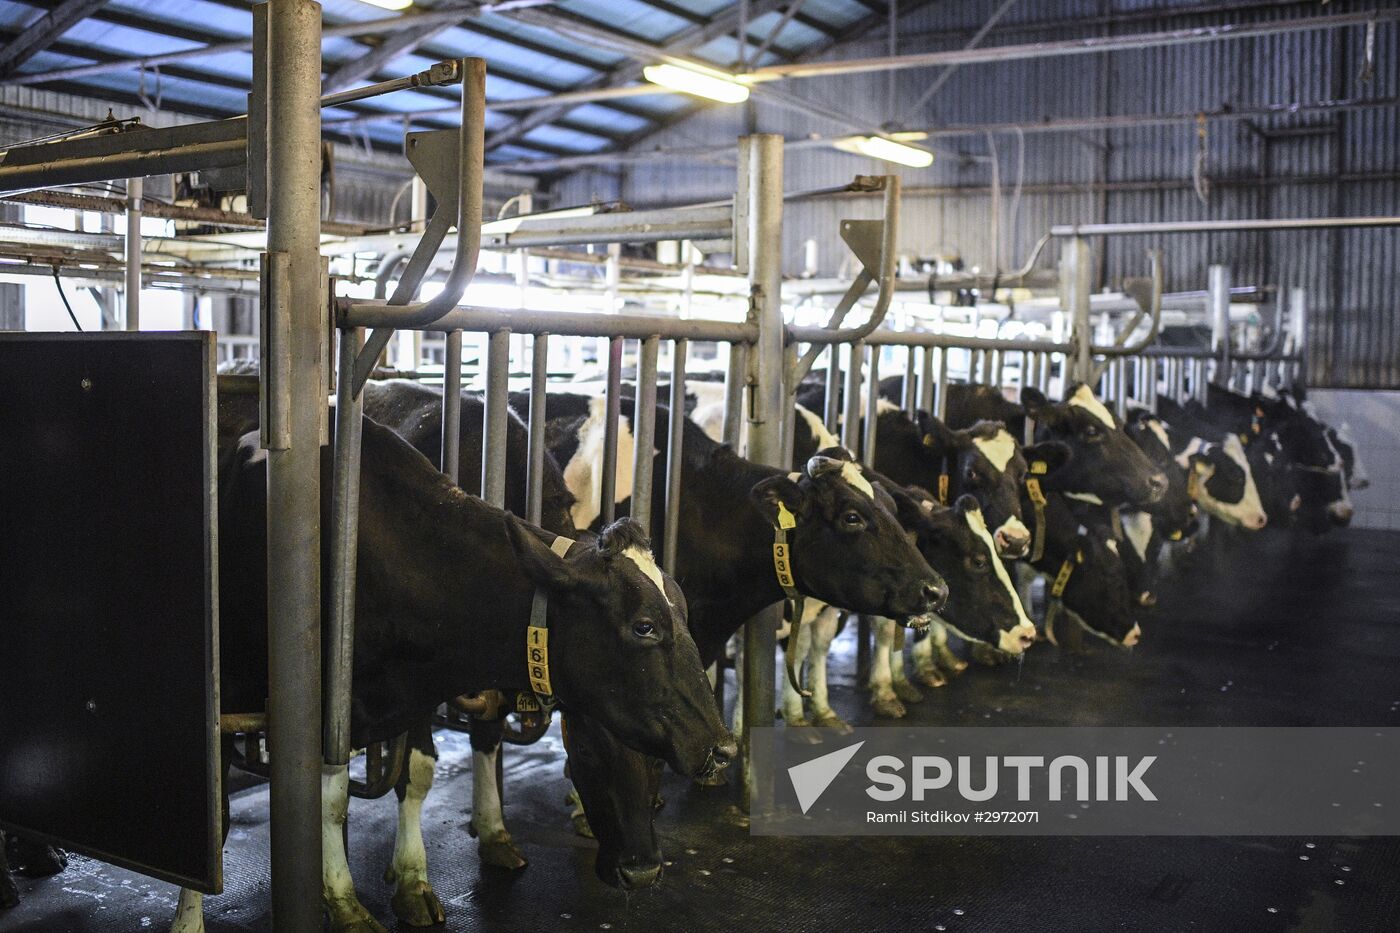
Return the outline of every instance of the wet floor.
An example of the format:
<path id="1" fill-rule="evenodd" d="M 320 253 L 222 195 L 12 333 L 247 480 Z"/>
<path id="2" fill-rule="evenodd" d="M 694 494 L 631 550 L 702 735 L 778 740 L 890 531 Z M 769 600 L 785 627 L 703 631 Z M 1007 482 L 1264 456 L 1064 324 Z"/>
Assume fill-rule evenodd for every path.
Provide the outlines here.
<path id="1" fill-rule="evenodd" d="M 516 874 L 480 868 L 465 828 L 470 793 L 464 737 L 443 734 L 437 783 L 424 815 L 431 878 L 448 912 L 449 930 L 724 930 L 1380 931 L 1400 928 L 1400 840 L 1383 838 L 928 838 L 792 839 L 750 838 L 736 819 L 729 788 L 699 789 L 669 775 L 657 828 L 669 866 L 659 888 L 629 895 L 604 887 L 592 876 L 592 843 L 573 836 L 567 819 L 557 731 L 538 745 L 507 754 L 507 820 L 531 865 Z M 1400 534 L 1354 530 L 1319 539 L 1269 534 L 1218 554 L 1202 555 L 1143 621 L 1144 641 L 1130 653 L 1089 641 L 1081 654 L 1038 644 L 1021 665 L 973 669 L 911 708 L 908 722 L 926 725 L 1400 725 Z M 20 882 L 26 900 L 0 917 L 0 931 L 130 931 L 167 926 L 176 903 L 173 887 L 77 857 L 58 878 Z M 210 933 L 268 929 L 266 789 L 257 786 L 236 796 L 226 862 L 227 894 L 206 901 Z M 391 920 L 390 886 L 380 880 L 393 846 L 393 797 L 351 804 L 351 861 L 363 902 L 381 920 Z M 832 665 L 834 706 L 855 723 L 873 722 L 854 680 L 852 635 L 845 634 Z"/>

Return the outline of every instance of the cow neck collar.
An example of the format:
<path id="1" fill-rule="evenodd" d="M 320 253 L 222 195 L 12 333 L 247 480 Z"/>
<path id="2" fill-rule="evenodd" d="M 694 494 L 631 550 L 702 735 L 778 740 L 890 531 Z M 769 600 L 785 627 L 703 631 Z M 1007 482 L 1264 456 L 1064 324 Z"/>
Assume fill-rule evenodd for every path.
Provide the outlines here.
<path id="1" fill-rule="evenodd" d="M 553 709 L 557 702 L 553 689 L 550 667 L 548 605 L 548 594 L 543 588 L 537 587 L 533 595 L 530 617 L 526 632 L 526 671 L 531 690 L 541 709 L 547 713 Z M 551 550 L 561 558 L 566 558 L 575 540 L 559 535 L 551 545 Z"/>
<path id="2" fill-rule="evenodd" d="M 1047 501 L 1040 483 L 1041 478 L 1048 473 L 1048 464 L 1042 460 L 1033 460 L 1029 465 L 1029 469 L 1025 482 L 1026 489 L 1033 506 L 1034 522 L 1031 553 L 1028 560 L 1033 564 L 1043 559 L 1046 537 L 1046 517 L 1045 513 Z"/>
<path id="3" fill-rule="evenodd" d="M 785 608 L 789 621 L 789 642 L 790 650 L 786 652 L 786 670 L 790 685 L 803 697 L 811 695 L 803 689 L 796 671 L 797 641 L 801 628 L 806 599 L 796 588 L 792 565 L 788 531 L 796 527 L 796 518 L 780 500 L 777 505 L 777 517 L 774 527 L 774 539 L 772 547 L 773 561 L 776 579 L 785 596 Z"/>
<path id="4" fill-rule="evenodd" d="M 951 470 L 950 461 L 952 457 L 952 450 L 945 446 L 940 451 L 941 462 L 940 471 L 937 478 L 936 494 L 938 503 L 945 506 L 949 504 L 949 493 Z M 924 445 L 930 447 L 937 447 L 937 441 L 932 433 L 924 435 Z"/>
<path id="5" fill-rule="evenodd" d="M 1058 644 L 1054 634 L 1054 624 L 1064 608 L 1063 594 L 1076 567 L 1084 561 L 1084 549 L 1087 543 L 1087 529 L 1080 525 L 1073 543 L 1049 588 L 1045 624 L 1047 638 L 1054 644 Z"/>

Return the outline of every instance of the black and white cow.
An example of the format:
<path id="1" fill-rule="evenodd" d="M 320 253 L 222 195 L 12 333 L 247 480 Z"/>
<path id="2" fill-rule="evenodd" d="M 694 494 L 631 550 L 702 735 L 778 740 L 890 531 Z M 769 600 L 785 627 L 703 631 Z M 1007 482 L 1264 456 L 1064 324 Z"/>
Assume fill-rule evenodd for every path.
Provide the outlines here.
<path id="1" fill-rule="evenodd" d="M 667 761 L 681 773 L 709 775 L 737 751 L 732 738 L 720 722 L 686 620 L 681 590 L 658 570 L 636 525 L 625 521 L 606 529 L 596 543 L 575 543 L 565 551 L 555 536 L 463 493 L 393 432 L 366 418 L 363 435 L 351 740 L 357 747 L 419 728 L 445 699 L 490 688 L 513 694 L 534 692 L 527 670 L 527 629 L 536 592 L 548 593 L 549 669 L 553 693 L 563 707 L 594 716 L 625 744 Z M 221 451 L 219 500 L 222 699 L 225 710 L 261 710 L 267 692 L 266 457 L 252 432 Z M 396 883 L 395 908 L 407 907 L 409 923 L 441 922 L 440 908 L 428 882 L 418 817 L 433 773 L 431 757 L 418 749 L 410 755 L 400 806 L 400 831 L 390 872 Z M 323 773 L 323 890 L 334 930 L 383 930 L 356 900 L 343 845 L 349 769 L 328 766 Z M 202 929 L 199 895 L 183 891 L 175 930 Z M 323 451 L 323 490 L 329 491 L 330 455 Z"/>
<path id="2" fill-rule="evenodd" d="M 1188 489 L 1193 500 L 1208 515 L 1226 524 L 1257 532 L 1268 524 L 1268 516 L 1263 507 L 1251 464 L 1240 435 L 1209 420 L 1196 405 L 1181 406 L 1167 398 L 1158 398 L 1158 412 L 1168 434 L 1174 457 L 1187 471 Z"/>
<path id="3" fill-rule="evenodd" d="M 1143 508 L 1124 508 L 1120 510 L 1124 549 L 1121 554 L 1128 575 L 1130 587 L 1142 607 L 1155 606 L 1156 596 L 1153 590 L 1159 573 L 1161 554 L 1166 542 L 1179 540 L 1194 533 L 1197 527 L 1197 506 L 1191 497 L 1186 468 L 1175 460 L 1167 428 L 1161 418 L 1146 408 L 1132 407 L 1124 427 L 1130 437 L 1168 478 L 1168 489 L 1161 500 Z"/>
<path id="4" fill-rule="evenodd" d="M 1075 385 L 1064 402 L 1051 403 L 1038 391 L 1029 387 L 1022 389 L 1020 406 L 1005 400 L 998 391 L 986 386 L 948 385 L 947 423 L 953 427 L 967 427 L 981 420 L 1002 421 L 1016 438 L 1024 437 L 1027 417 L 1035 422 L 1035 442 L 1058 441 L 1068 446 L 1071 455 L 1066 464 L 1043 481 L 1044 488 L 1096 499 L 1110 505 L 1147 506 L 1160 500 L 1168 490 L 1168 479 L 1127 436 L 1115 414 L 1105 407 L 1085 384 Z"/>

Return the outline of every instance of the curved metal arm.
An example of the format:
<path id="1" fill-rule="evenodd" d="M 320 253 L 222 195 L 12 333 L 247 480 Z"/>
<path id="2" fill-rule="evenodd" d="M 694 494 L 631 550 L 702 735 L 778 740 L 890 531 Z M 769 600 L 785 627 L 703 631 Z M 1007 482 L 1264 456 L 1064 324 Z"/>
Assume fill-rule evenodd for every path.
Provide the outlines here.
<path id="1" fill-rule="evenodd" d="M 1154 343 L 1160 331 L 1164 274 L 1163 269 L 1163 255 L 1161 249 L 1155 249 L 1149 252 L 1152 282 L 1150 304 L 1150 326 L 1148 334 L 1131 347 L 1121 345 L 1138 325 L 1144 313 L 1141 307 L 1128 327 L 1122 332 L 1118 343 L 1110 347 L 1093 347 L 1091 352 L 1111 356 L 1128 356 L 1137 355 Z"/>
<path id="2" fill-rule="evenodd" d="M 383 255 L 376 271 L 374 295 L 376 299 L 382 300 L 386 298 L 389 281 L 401 263 L 409 259 L 412 255 L 412 251 L 406 248 L 401 247 L 389 251 Z"/>
<path id="3" fill-rule="evenodd" d="M 900 178 L 896 175 L 884 176 L 884 217 L 882 230 L 878 272 L 873 275 L 865 265 L 834 311 L 825 329 L 837 330 L 847 314 L 859 299 L 872 280 L 878 281 L 879 289 L 875 305 L 867 322 L 840 334 L 841 342 L 862 340 L 882 324 L 886 316 L 896 288 L 899 206 L 901 190 Z M 826 344 L 815 344 L 795 364 L 790 383 L 794 385 L 808 373 L 817 358 L 826 348 Z"/>

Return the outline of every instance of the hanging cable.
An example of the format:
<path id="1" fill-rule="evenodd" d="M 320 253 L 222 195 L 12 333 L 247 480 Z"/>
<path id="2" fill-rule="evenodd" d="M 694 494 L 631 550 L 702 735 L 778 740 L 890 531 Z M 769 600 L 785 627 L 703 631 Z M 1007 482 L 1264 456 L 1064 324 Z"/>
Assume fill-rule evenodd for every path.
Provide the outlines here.
<path id="1" fill-rule="evenodd" d="M 84 331 L 69 301 L 61 281 L 59 273 L 59 267 L 55 265 L 51 267 L 53 277 L 60 297 L 74 326 L 79 333 Z"/>

